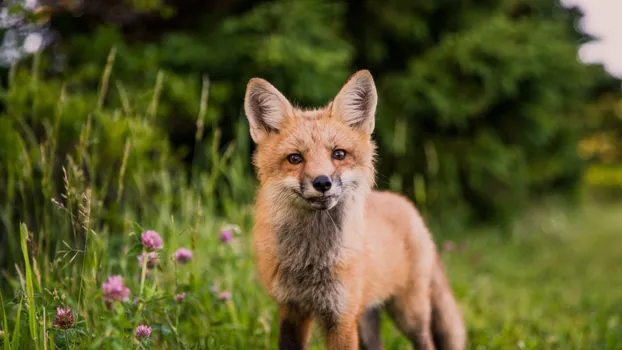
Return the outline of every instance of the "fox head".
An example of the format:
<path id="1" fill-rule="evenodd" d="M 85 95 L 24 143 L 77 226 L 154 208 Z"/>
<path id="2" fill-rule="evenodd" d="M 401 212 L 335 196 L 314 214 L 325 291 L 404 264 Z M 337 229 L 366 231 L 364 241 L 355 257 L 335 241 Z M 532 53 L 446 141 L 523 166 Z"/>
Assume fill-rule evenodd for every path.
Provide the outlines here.
<path id="1" fill-rule="evenodd" d="M 311 110 L 295 108 L 283 94 L 267 81 L 259 78 L 252 78 L 247 85 L 244 107 L 250 126 L 250 134 L 257 147 L 253 158 L 262 189 L 266 191 L 271 201 L 310 210 L 328 210 L 340 203 L 368 193 L 374 184 L 374 167 L 375 145 L 370 136 L 374 130 L 377 93 L 373 79 L 369 71 L 363 70 L 352 75 L 333 100 L 325 107 Z"/>

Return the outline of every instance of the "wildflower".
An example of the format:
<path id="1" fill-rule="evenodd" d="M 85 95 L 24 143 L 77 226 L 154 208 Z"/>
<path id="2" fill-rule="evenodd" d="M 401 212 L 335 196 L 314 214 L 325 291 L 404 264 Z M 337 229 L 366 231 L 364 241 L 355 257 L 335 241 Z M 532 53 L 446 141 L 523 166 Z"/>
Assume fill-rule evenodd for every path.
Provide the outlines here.
<path id="1" fill-rule="evenodd" d="M 144 325 L 139 325 L 138 327 L 137 325 L 135 336 L 138 338 L 149 338 L 152 331 L 152 328 L 148 326 Z"/>
<path id="2" fill-rule="evenodd" d="M 240 231 L 240 228 L 236 225 L 230 224 L 223 226 L 220 232 L 219 239 L 224 243 L 229 243 L 234 238 L 234 234 L 238 233 L 239 235 Z"/>
<path id="3" fill-rule="evenodd" d="M 4 340 L 4 339 L 6 335 L 4 330 L 0 329 L 0 341 Z"/>
<path id="4" fill-rule="evenodd" d="M 75 324 L 74 317 L 70 308 L 63 308 L 59 306 L 56 310 L 56 317 L 53 323 L 53 327 L 63 329 L 67 329 L 73 327 Z"/>
<path id="5" fill-rule="evenodd" d="M 127 301 L 129 298 L 130 289 L 125 286 L 123 280 L 121 276 L 116 275 L 112 276 L 102 285 L 103 299 L 108 302 L 117 301 Z"/>
<path id="6" fill-rule="evenodd" d="M 177 303 L 182 303 L 184 301 L 186 294 L 185 292 L 183 293 L 176 294 L 174 298 Z"/>
<path id="7" fill-rule="evenodd" d="M 159 262 L 159 258 L 157 253 L 153 252 L 143 252 L 142 254 L 138 256 L 139 265 L 142 267 L 145 256 L 147 257 L 147 268 L 151 269 L 157 266 Z"/>
<path id="8" fill-rule="evenodd" d="M 229 243 L 233 238 L 233 231 L 229 229 L 223 229 L 220 233 L 219 238 L 221 242 L 225 243 Z"/>
<path id="9" fill-rule="evenodd" d="M 159 250 L 163 248 L 163 244 L 161 236 L 155 231 L 151 230 L 147 230 L 141 234 L 141 241 L 143 245 L 148 251 L 152 251 Z"/>
<path id="10" fill-rule="evenodd" d="M 231 300 L 232 296 L 231 292 L 226 291 L 222 291 L 224 292 L 219 293 L 219 299 L 222 301 L 227 301 Z"/>
<path id="11" fill-rule="evenodd" d="M 176 262 L 182 264 L 187 262 L 191 260 L 193 256 L 192 252 L 188 249 L 184 248 L 179 248 L 175 253 L 175 258 Z"/>

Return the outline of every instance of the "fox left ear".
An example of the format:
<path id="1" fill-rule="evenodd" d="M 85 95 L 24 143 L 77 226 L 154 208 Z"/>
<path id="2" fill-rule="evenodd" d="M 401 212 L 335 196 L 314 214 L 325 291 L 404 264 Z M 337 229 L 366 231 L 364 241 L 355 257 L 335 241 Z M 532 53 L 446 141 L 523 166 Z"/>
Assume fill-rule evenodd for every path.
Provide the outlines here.
<path id="1" fill-rule="evenodd" d="M 288 99 L 272 85 L 264 79 L 256 78 L 252 78 L 247 85 L 244 103 L 244 110 L 250 125 L 250 131 L 252 139 L 255 143 L 259 143 L 270 134 L 278 132 L 284 119 L 293 115 L 293 108 Z"/>
<path id="2" fill-rule="evenodd" d="M 361 70 L 350 77 L 348 81 L 342 88 L 333 101 L 331 109 L 332 116 L 342 121 L 351 127 L 359 129 L 369 135 L 373 132 L 375 124 L 375 114 L 377 103 L 377 93 L 374 81 L 371 73 L 367 70 Z"/>

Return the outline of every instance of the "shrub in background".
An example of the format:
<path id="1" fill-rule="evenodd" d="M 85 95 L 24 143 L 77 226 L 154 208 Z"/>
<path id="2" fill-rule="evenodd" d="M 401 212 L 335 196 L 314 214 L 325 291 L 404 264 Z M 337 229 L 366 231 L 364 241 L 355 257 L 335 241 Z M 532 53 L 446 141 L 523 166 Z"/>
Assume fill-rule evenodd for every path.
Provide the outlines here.
<path id="1" fill-rule="evenodd" d="M 369 0 L 363 2 L 289 1 L 233 1 L 217 8 L 205 5 L 204 11 L 190 14 L 185 2 L 165 4 L 178 10 L 161 22 L 164 26 L 146 33 L 138 24 L 120 26 L 120 31 L 91 24 L 95 37 L 66 30 L 67 40 L 63 50 L 72 64 L 79 66 L 106 54 L 106 48 L 125 40 L 132 43 L 122 49 L 128 63 L 122 75 L 139 76 L 145 72 L 163 67 L 177 73 L 195 75 L 195 87 L 199 85 L 198 72 L 209 74 L 212 88 L 208 118 L 223 130 L 223 141 L 231 140 L 238 124 L 244 122 L 241 107 L 245 84 L 253 76 L 266 77 L 300 105 L 311 106 L 328 103 L 347 76 L 357 69 L 370 68 L 378 83 L 380 97 L 376 136 L 380 143 L 379 186 L 403 192 L 417 202 L 422 209 L 434 216 L 442 213 L 457 223 L 473 220 L 508 221 L 530 200 L 551 193 L 574 194 L 581 180 L 583 165 L 575 146 L 585 130 L 582 110 L 598 89 L 610 91 L 611 85 L 603 72 L 578 63 L 576 53 L 579 43 L 591 39 L 575 31 L 574 24 L 581 14 L 576 10 L 563 8 L 557 1 L 485 2 L 460 1 L 450 4 L 428 1 L 412 3 Z M 187 145 L 194 131 L 193 114 L 183 101 L 193 93 L 182 89 L 181 85 L 170 110 L 163 106 L 160 117 L 176 147 Z M 154 20 L 153 15 L 142 19 L 146 24 Z"/>

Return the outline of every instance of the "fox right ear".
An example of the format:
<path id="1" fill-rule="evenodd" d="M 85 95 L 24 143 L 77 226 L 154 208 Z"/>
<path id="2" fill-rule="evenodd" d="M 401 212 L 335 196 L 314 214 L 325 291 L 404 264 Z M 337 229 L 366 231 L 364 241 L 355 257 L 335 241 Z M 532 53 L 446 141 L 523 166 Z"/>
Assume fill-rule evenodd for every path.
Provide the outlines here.
<path id="1" fill-rule="evenodd" d="M 276 88 L 264 79 L 256 78 L 252 78 L 247 85 L 244 104 L 245 113 L 250 125 L 250 133 L 254 142 L 258 143 L 270 133 L 278 133 L 283 119 L 293 115 L 293 107 L 283 94 L 279 92 Z"/>
<path id="2" fill-rule="evenodd" d="M 377 101 L 377 93 L 373 77 L 368 70 L 361 70 L 351 76 L 332 102 L 332 114 L 338 119 L 350 126 L 358 129 L 369 135 L 373 132 L 375 124 L 375 116 Z"/>

